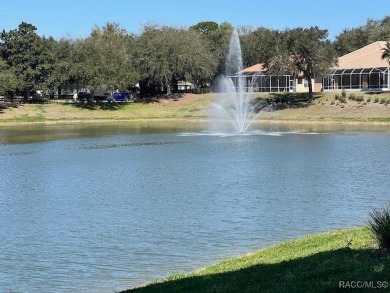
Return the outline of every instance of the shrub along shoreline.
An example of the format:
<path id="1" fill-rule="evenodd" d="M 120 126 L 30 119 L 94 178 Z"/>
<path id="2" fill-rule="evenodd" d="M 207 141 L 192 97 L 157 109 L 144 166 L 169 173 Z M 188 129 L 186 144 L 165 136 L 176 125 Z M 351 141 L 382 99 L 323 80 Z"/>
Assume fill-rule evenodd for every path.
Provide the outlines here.
<path id="1" fill-rule="evenodd" d="M 176 274 L 141 287 L 131 289 L 122 292 L 150 293 L 155 292 L 337 292 L 349 289 L 383 292 L 388 292 L 390 279 L 390 254 L 389 250 L 379 249 L 372 235 L 367 227 L 354 228 L 338 230 L 304 237 L 297 240 L 290 240 L 237 258 L 229 259 L 188 274 Z"/>

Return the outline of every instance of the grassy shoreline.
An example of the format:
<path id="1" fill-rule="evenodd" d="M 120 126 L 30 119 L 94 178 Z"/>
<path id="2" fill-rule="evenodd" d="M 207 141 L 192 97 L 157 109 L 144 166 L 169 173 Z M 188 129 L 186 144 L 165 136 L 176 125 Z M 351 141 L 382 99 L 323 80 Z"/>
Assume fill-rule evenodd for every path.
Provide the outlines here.
<path id="1" fill-rule="evenodd" d="M 106 103 L 99 106 L 82 106 L 75 104 L 63 103 L 41 104 L 37 105 L 25 104 L 0 110 L 0 125 L 47 124 L 47 125 L 60 124 L 137 122 L 150 121 L 148 122 L 174 121 L 206 123 L 209 112 L 209 108 L 215 94 L 208 94 L 198 95 L 188 94 L 178 99 L 161 99 L 148 103 L 110 104 Z M 282 109 L 261 113 L 258 119 L 258 123 L 268 123 L 281 124 L 285 123 L 308 124 L 382 125 L 390 126 L 390 104 L 383 104 L 373 101 L 375 100 L 371 95 L 365 94 L 364 102 L 346 99 L 345 103 L 335 99 L 335 94 L 327 93 L 318 97 L 311 103 L 296 103 Z M 390 100 L 390 94 L 381 94 L 382 99 Z M 264 94 L 258 97 L 267 99 L 274 96 Z"/>
<path id="2" fill-rule="evenodd" d="M 390 279 L 390 255 L 389 251 L 379 250 L 367 227 L 338 230 L 309 236 L 294 240 L 287 241 L 237 258 L 229 259 L 188 274 L 176 274 L 141 287 L 130 289 L 124 292 L 152 293 L 157 292 L 340 292 L 350 288 L 341 286 L 356 286 L 357 281 L 366 282 L 366 288 L 354 288 L 360 290 L 374 292 L 388 292 Z"/>

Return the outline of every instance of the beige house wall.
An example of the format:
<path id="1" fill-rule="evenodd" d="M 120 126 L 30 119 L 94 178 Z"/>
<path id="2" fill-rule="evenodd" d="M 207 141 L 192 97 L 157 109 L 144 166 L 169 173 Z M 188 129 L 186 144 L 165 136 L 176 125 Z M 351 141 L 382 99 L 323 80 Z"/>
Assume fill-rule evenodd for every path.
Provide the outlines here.
<path id="1" fill-rule="evenodd" d="M 315 82 L 313 88 L 313 92 L 321 92 L 323 87 L 322 85 L 322 81 L 321 83 Z"/>
<path id="2" fill-rule="evenodd" d="M 303 79 L 295 79 L 295 92 L 307 92 L 309 91 L 308 82 Z M 322 80 L 320 81 L 317 79 L 312 79 L 313 91 L 314 92 L 320 92 L 322 89 Z"/>

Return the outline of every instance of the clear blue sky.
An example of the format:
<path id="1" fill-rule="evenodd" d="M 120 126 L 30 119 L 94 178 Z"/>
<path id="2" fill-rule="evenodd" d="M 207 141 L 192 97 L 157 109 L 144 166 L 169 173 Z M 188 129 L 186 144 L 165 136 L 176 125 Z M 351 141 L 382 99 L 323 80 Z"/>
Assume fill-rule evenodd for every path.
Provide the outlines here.
<path id="1" fill-rule="evenodd" d="M 108 22 L 117 22 L 123 28 L 130 32 L 139 33 L 143 24 L 152 23 L 174 26 L 190 26 L 201 21 L 229 22 L 236 26 L 268 27 L 274 29 L 281 29 L 297 27 L 307 27 L 316 25 L 329 31 L 329 37 L 332 39 L 344 29 L 364 25 L 369 17 L 376 20 L 390 14 L 390 0 L 338 0 L 316 1 L 304 0 L 300 1 L 274 0 L 245 0 L 241 1 L 233 0 L 140 0 L 136 1 L 128 0 L 0 0 L 0 31 L 14 29 L 23 21 L 33 24 L 37 27 L 39 35 L 52 36 L 57 39 L 68 36 L 73 38 L 84 37 L 88 36 L 94 25 L 102 26 Z"/>

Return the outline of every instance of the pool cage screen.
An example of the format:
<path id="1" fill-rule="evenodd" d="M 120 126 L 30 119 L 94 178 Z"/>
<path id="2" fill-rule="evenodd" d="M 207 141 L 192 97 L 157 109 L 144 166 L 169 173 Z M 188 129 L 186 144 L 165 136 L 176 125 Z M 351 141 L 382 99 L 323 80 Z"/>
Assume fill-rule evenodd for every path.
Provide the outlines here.
<path id="1" fill-rule="evenodd" d="M 286 92 L 294 90 L 294 80 L 292 75 L 286 75 L 274 76 L 263 74 L 246 74 L 242 75 L 229 76 L 227 77 L 231 78 L 237 89 L 238 85 L 238 79 L 244 78 L 244 91 L 254 90 L 252 92 Z"/>
<path id="2" fill-rule="evenodd" d="M 331 74 L 324 76 L 323 81 L 323 89 L 331 91 L 334 90 L 371 90 L 386 91 L 390 90 L 390 80 L 389 67 L 381 67 L 379 68 L 365 68 L 343 69 L 335 69 Z"/>

